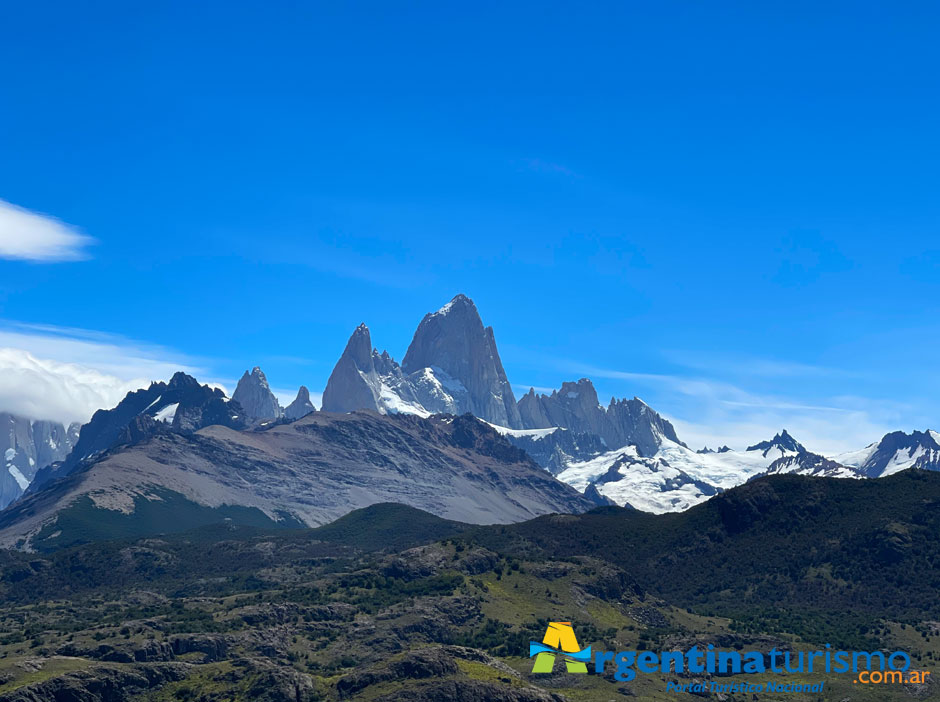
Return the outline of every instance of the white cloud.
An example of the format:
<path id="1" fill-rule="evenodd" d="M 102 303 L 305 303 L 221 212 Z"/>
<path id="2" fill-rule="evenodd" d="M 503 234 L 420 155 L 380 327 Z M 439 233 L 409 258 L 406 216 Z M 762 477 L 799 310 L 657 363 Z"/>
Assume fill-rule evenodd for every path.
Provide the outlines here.
<path id="1" fill-rule="evenodd" d="M 113 408 L 128 392 L 148 385 L 143 379 L 126 380 L 79 365 L 38 358 L 21 349 L 0 348 L 0 410 L 33 419 L 48 419 L 68 424 L 74 421 L 86 422 L 97 408 Z"/>
<path id="2" fill-rule="evenodd" d="M 188 359 L 170 350 L 135 342 L 113 335 L 47 326 L 0 323 L 0 410 L 35 419 L 46 419 L 66 423 L 87 421 L 96 409 L 113 407 L 130 391 L 147 386 L 154 380 L 167 380 L 178 370 L 198 375 L 201 371 Z"/>
<path id="3" fill-rule="evenodd" d="M 87 257 L 84 247 L 94 242 L 92 238 L 82 234 L 73 227 L 55 218 L 33 212 L 0 199 L 0 258 L 25 260 L 37 262 L 51 262 L 83 259 Z"/>

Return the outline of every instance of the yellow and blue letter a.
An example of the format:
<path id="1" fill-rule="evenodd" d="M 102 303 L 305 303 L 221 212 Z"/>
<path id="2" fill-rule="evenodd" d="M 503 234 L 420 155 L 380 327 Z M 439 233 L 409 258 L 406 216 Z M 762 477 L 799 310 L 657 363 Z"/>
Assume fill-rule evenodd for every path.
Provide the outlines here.
<path id="1" fill-rule="evenodd" d="M 541 646 L 533 641 L 530 645 L 530 656 L 535 655 L 535 660 L 532 673 L 552 673 L 556 657 L 555 651 L 572 654 L 572 656 L 564 656 L 568 673 L 587 673 L 586 661 L 590 659 L 590 647 L 581 650 L 570 622 L 550 622 L 547 629 Z"/>

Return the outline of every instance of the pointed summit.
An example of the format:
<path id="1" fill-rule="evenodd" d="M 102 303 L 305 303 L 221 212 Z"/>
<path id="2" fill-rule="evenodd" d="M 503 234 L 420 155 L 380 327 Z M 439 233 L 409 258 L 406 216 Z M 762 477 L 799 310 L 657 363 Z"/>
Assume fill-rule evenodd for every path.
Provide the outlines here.
<path id="1" fill-rule="evenodd" d="M 315 408 L 311 401 L 308 388 L 305 386 L 301 385 L 298 391 L 296 398 L 285 408 L 284 415 L 288 420 L 295 420 L 301 418 L 315 411 Z"/>
<path id="2" fill-rule="evenodd" d="M 761 442 L 747 448 L 746 451 L 762 451 L 765 458 L 772 449 L 778 449 L 782 454 L 803 453 L 807 450 L 788 433 L 785 428 L 770 440 Z"/>
<path id="3" fill-rule="evenodd" d="M 254 420 L 266 420 L 277 419 L 282 416 L 282 411 L 276 398 L 271 391 L 266 378 L 260 367 L 256 366 L 250 372 L 246 371 L 240 380 L 232 397 L 242 408 L 247 416 Z"/>
<path id="4" fill-rule="evenodd" d="M 377 377 L 373 360 L 371 336 L 368 327 L 363 323 L 358 326 L 351 335 L 343 352 L 331 374 L 323 394 L 321 410 L 331 412 L 348 412 L 363 409 L 378 410 L 377 391 Z"/>
<path id="5" fill-rule="evenodd" d="M 430 371 L 429 382 L 438 384 L 451 391 L 446 394 L 456 403 L 456 413 L 469 412 L 487 421 L 506 427 L 520 428 L 522 424 L 516 402 L 498 353 L 493 328 L 484 326 L 473 300 L 460 293 L 436 312 L 427 314 L 418 327 L 401 365 L 405 374 L 412 376 Z"/>

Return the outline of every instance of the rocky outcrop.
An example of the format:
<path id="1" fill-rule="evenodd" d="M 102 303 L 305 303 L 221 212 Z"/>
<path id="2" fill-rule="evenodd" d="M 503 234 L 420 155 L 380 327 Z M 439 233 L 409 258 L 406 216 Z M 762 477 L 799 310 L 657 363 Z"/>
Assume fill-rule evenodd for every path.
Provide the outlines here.
<path id="1" fill-rule="evenodd" d="M 492 327 L 484 327 L 476 307 L 470 299 L 463 295 L 458 295 L 437 312 L 426 315 L 419 325 L 402 362 L 402 370 L 410 376 L 428 370 L 444 391 L 455 400 L 457 413 L 469 412 L 485 420 L 505 427 L 520 428 L 522 424 L 516 401 L 499 356 Z"/>
<path id="2" fill-rule="evenodd" d="M 0 487 L 0 509 L 4 508 L 23 494 L 39 470 L 66 457 L 74 444 L 77 425 L 73 425 L 66 429 L 62 424 L 48 421 L 36 421 L 3 412 L 0 415 Z"/>
<path id="3" fill-rule="evenodd" d="M 187 664 L 179 663 L 118 666 L 99 666 L 54 677 L 44 681 L 26 685 L 0 695 L 0 702 L 48 702 L 52 700 L 64 702 L 90 702 L 98 700 L 105 702 L 128 702 L 149 691 L 158 689 L 167 683 L 183 679 L 192 667 Z"/>
<path id="4" fill-rule="evenodd" d="M 312 412 L 316 409 L 311 401 L 309 391 L 307 387 L 302 385 L 299 389 L 296 397 L 284 410 L 284 417 L 290 420 L 295 420 L 303 417 Z"/>
<path id="5" fill-rule="evenodd" d="M 239 404 L 248 418 L 254 421 L 275 420 L 281 417 L 283 413 L 277 399 L 269 387 L 266 377 L 259 367 L 255 366 L 251 371 L 245 371 L 238 383 L 231 399 Z"/>

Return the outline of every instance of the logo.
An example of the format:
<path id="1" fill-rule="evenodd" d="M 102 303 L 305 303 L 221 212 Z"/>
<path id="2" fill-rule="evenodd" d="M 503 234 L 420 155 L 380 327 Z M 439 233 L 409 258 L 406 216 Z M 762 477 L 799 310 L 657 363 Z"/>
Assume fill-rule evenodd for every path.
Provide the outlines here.
<path id="1" fill-rule="evenodd" d="M 550 622 L 541 643 L 530 641 L 530 657 L 535 657 L 532 673 L 552 673 L 556 659 L 556 655 L 563 655 L 568 673 L 587 673 L 586 663 L 591 660 L 591 646 L 581 649 L 579 645 L 570 622 Z"/>

